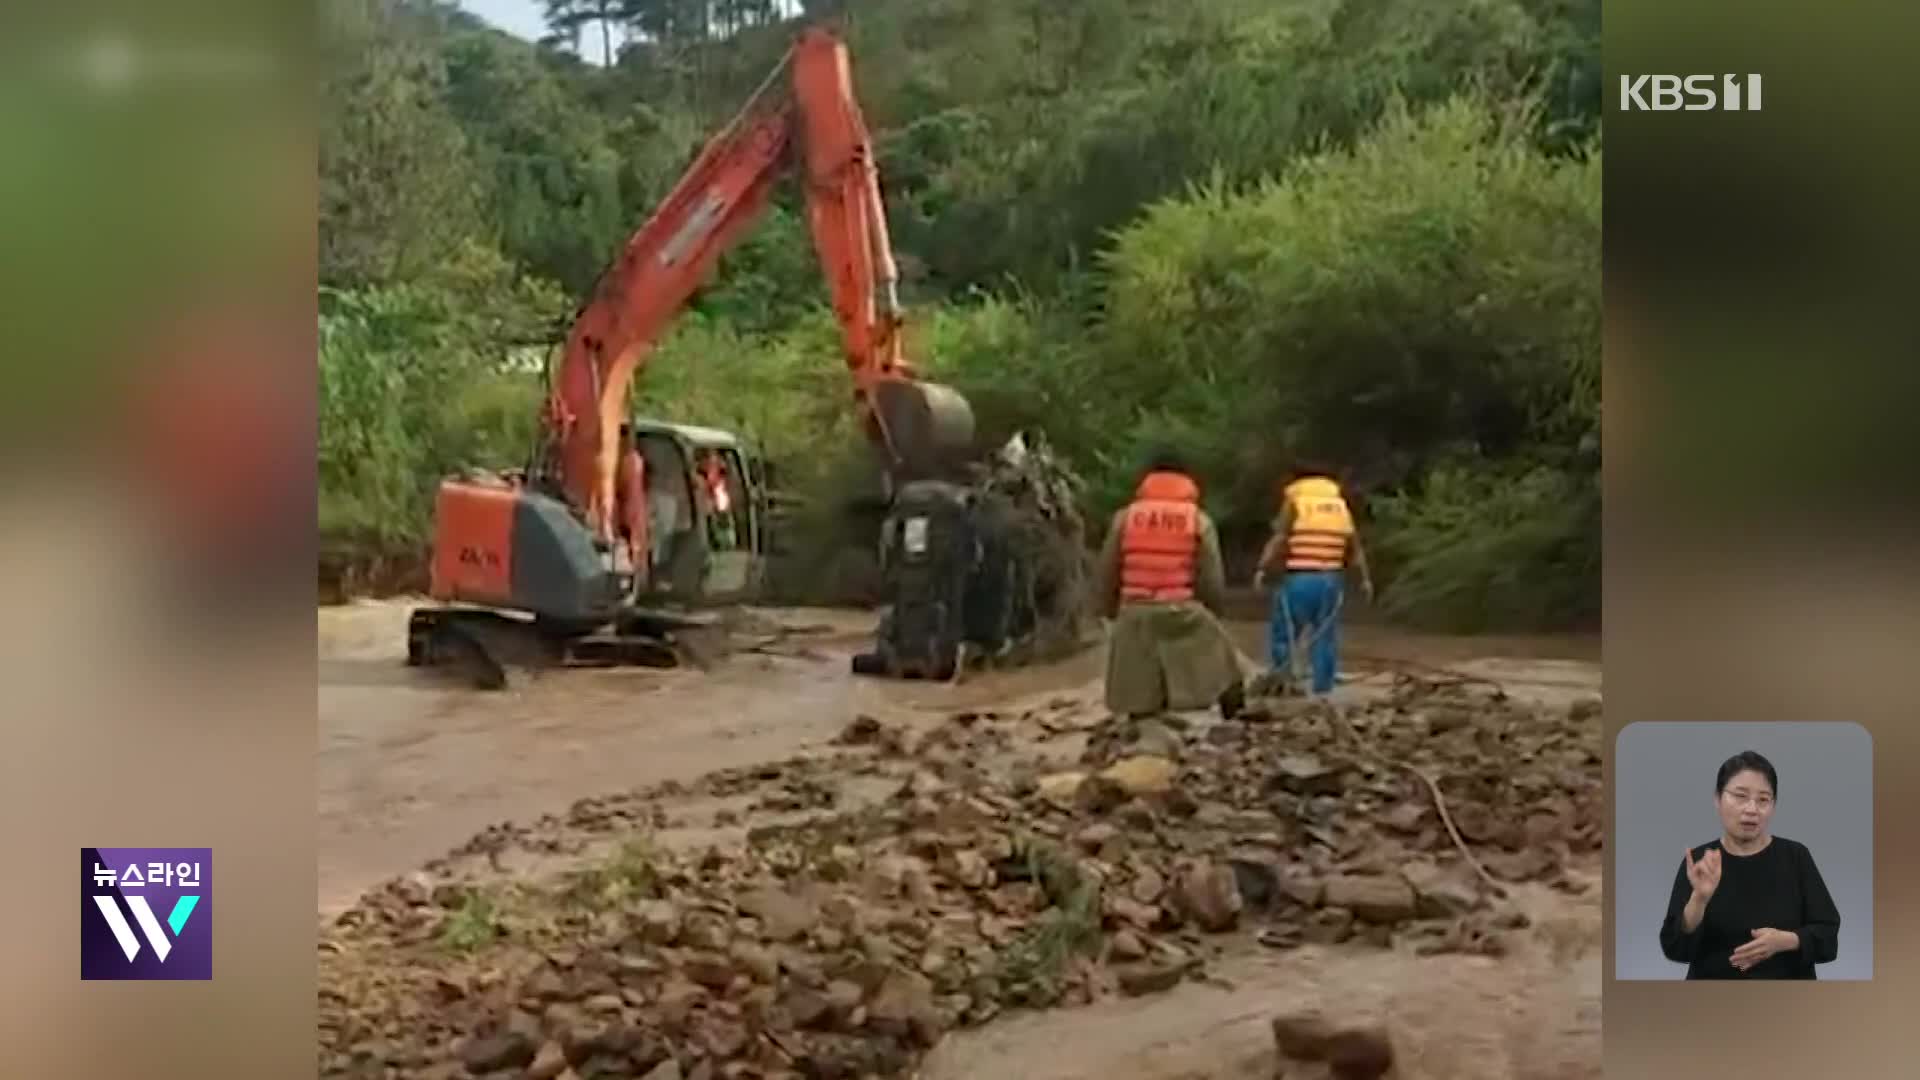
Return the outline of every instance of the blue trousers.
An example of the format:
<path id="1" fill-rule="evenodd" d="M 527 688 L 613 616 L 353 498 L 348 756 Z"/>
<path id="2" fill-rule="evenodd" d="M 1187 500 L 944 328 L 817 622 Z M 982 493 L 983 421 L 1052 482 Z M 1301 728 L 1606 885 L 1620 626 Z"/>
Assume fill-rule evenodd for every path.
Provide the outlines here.
<path id="1" fill-rule="evenodd" d="M 1338 612 L 1344 584 L 1344 574 L 1339 571 L 1293 571 L 1285 574 L 1282 585 L 1273 592 L 1269 631 L 1270 657 L 1275 670 L 1287 669 L 1295 638 L 1302 633 L 1313 635 L 1309 652 L 1313 693 L 1324 694 L 1334 689 L 1338 651 Z"/>

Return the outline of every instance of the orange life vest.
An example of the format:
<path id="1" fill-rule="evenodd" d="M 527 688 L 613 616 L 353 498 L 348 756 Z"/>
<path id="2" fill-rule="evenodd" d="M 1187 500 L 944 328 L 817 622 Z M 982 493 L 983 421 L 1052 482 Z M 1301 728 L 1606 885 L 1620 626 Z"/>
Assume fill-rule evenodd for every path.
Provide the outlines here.
<path id="1" fill-rule="evenodd" d="M 1157 472 L 1148 474 L 1137 488 L 1135 501 L 1127 508 L 1122 522 L 1120 582 L 1123 601 L 1185 601 L 1193 598 L 1200 533 L 1199 489 L 1192 479 L 1179 473 Z"/>
<path id="2" fill-rule="evenodd" d="M 1345 568 L 1349 538 L 1355 533 L 1350 510 L 1337 484 L 1325 477 L 1306 477 L 1287 485 L 1284 497 L 1293 514 L 1290 530 L 1287 537 L 1285 566 L 1288 571 L 1336 571 Z"/>

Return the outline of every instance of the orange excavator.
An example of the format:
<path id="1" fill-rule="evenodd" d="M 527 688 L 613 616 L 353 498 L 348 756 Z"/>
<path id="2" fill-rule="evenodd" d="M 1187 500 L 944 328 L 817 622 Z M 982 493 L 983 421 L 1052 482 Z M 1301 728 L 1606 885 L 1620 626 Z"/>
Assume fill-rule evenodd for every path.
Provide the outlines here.
<path id="1" fill-rule="evenodd" d="M 649 560 L 645 558 L 649 485 L 687 478 L 650 476 L 632 444 L 629 385 L 673 319 L 710 273 L 717 260 L 765 210 L 777 181 L 792 166 L 802 185 L 810 228 L 841 328 L 854 408 L 880 457 L 887 491 L 949 473 L 971 448 L 974 418 L 966 400 L 951 388 L 918 379 L 903 354 L 901 309 L 873 148 L 854 94 L 847 48 L 832 32 L 816 27 L 805 30 L 734 120 L 705 147 L 653 216 L 631 238 L 578 312 L 549 383 L 534 460 L 522 474 L 444 479 L 437 492 L 431 571 L 432 606 L 412 613 L 408 662 L 477 661 L 484 685 L 503 683 L 507 662 L 675 663 L 674 635 L 695 624 L 688 616 L 647 607 Z"/>

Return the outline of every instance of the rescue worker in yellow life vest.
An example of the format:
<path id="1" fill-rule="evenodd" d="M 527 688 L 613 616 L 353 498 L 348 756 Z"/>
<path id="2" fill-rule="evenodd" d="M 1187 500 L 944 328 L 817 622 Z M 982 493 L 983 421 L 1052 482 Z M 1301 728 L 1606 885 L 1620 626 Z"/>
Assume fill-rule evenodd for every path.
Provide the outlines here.
<path id="1" fill-rule="evenodd" d="M 1273 593 L 1269 631 L 1270 658 L 1275 672 L 1286 672 L 1298 637 L 1307 636 L 1313 694 L 1327 694 L 1336 683 L 1340 615 L 1344 594 L 1344 575 L 1349 564 L 1358 568 L 1369 603 L 1374 595 L 1373 582 L 1348 502 L 1328 468 L 1296 466 L 1283 492 L 1281 512 L 1259 560 L 1254 579 L 1255 589 L 1263 588 L 1272 573 L 1282 573 L 1281 585 Z"/>
<path id="2" fill-rule="evenodd" d="M 1128 716 L 1219 706 L 1228 716 L 1237 711 L 1243 675 L 1238 651 L 1216 617 L 1225 596 L 1225 577 L 1215 525 L 1200 506 L 1200 489 L 1175 454 L 1157 453 L 1137 486 L 1134 501 L 1113 517 L 1098 564 L 1095 596 L 1112 622 L 1105 682 L 1106 705 L 1114 714 Z"/>

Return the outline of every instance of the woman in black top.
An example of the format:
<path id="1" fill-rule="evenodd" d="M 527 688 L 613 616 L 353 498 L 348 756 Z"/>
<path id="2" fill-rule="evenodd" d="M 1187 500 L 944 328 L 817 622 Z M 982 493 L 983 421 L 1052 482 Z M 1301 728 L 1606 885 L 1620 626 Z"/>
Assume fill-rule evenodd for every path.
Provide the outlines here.
<path id="1" fill-rule="evenodd" d="M 1777 792 L 1776 769 L 1760 754 L 1747 750 L 1721 765 L 1716 780 L 1716 804 L 1724 831 L 1719 839 L 1688 851 L 1676 878 L 1659 939 L 1667 959 L 1688 965 L 1687 979 L 1815 979 L 1815 965 L 1835 959 L 1840 916 L 1806 846 L 1768 832 Z"/>

